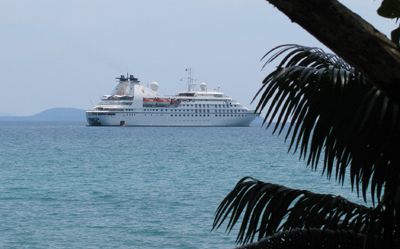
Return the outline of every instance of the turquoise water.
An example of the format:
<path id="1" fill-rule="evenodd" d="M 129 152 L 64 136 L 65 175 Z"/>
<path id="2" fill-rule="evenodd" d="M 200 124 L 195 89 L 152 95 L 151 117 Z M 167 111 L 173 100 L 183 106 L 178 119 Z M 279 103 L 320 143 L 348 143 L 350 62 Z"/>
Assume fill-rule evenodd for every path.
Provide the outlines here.
<path id="1" fill-rule="evenodd" d="M 236 233 L 226 234 L 224 227 L 210 233 L 216 207 L 243 176 L 252 176 L 261 180 L 316 192 L 338 194 L 358 203 L 362 203 L 346 184 L 343 188 L 333 180 L 329 182 L 320 172 L 312 172 L 303 161 L 298 161 L 298 155 L 289 154 L 282 138 L 271 135 L 271 131 L 259 127 L 231 128 L 123 127 L 86 127 L 85 123 L 75 122 L 4 122 L 0 123 L 1 138 L 0 156 L 0 248 L 235 248 Z"/>

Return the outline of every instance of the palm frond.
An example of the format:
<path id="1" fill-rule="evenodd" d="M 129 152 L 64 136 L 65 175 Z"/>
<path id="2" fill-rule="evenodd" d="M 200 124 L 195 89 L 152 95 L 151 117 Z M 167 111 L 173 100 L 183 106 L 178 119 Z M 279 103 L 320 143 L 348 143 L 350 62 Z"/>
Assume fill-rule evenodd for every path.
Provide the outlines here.
<path id="1" fill-rule="evenodd" d="M 276 120 L 273 132 L 281 135 L 287 125 L 286 140 L 290 139 L 289 150 L 299 151 L 300 156 L 315 170 L 322 162 L 323 172 L 329 178 L 334 174 L 338 181 L 343 183 L 348 171 L 351 185 L 366 201 L 368 188 L 370 188 L 372 202 L 378 201 L 377 208 L 370 208 L 350 202 L 339 196 L 316 194 L 308 191 L 291 189 L 280 185 L 265 183 L 249 177 L 243 178 L 221 203 L 216 212 L 213 229 L 219 228 L 223 222 L 229 218 L 226 230 L 230 231 L 240 219 L 241 221 L 237 242 L 245 244 L 258 237 L 259 243 L 247 245 L 243 248 L 259 245 L 253 248 L 303 248 L 304 243 L 316 243 L 317 247 L 334 245 L 334 237 L 338 235 L 342 238 L 346 237 L 351 240 L 331 248 L 346 248 L 345 244 L 353 244 L 356 249 L 361 243 L 375 246 L 375 241 L 385 244 L 385 248 L 399 247 L 400 208 L 400 108 L 394 101 L 371 84 L 357 71 L 336 55 L 328 54 L 319 49 L 290 44 L 277 47 L 268 52 L 263 59 L 270 56 L 265 65 L 286 54 L 276 69 L 265 78 L 262 86 L 254 98 L 261 97 L 255 112 L 266 110 L 264 123 L 268 123 L 267 128 Z"/>
<path id="2" fill-rule="evenodd" d="M 372 201 L 379 200 L 385 185 L 390 179 L 391 175 L 399 176 L 400 168 L 393 165 L 400 165 L 400 109 L 393 101 L 365 80 L 362 75 L 337 56 L 323 52 L 321 49 L 290 44 L 277 47 L 265 55 L 271 55 L 266 64 L 287 53 L 277 68 L 264 79 L 263 85 L 255 97 L 261 97 L 255 111 L 267 110 L 264 122 L 268 123 L 268 127 L 276 120 L 274 132 L 282 133 L 286 125 L 288 126 L 286 140 L 291 136 L 289 149 L 295 151 L 300 150 L 300 158 L 307 158 L 307 162 L 313 169 L 317 167 L 323 157 L 323 172 L 330 178 L 333 173 L 340 183 L 345 179 L 346 169 L 350 165 L 350 176 L 352 187 L 361 192 L 365 200 L 367 191 L 370 185 Z"/>
<path id="3" fill-rule="evenodd" d="M 217 209 L 213 229 L 218 229 L 230 214 L 227 230 L 230 231 L 238 221 L 243 213 L 243 218 L 237 239 L 237 243 L 247 243 L 253 241 L 258 233 L 258 241 L 266 236 L 270 236 L 279 231 L 294 229 L 298 228 L 339 229 L 351 230 L 356 233 L 361 233 L 365 234 L 367 225 L 371 222 L 370 217 L 371 219 L 374 209 L 350 202 L 339 196 L 317 194 L 304 190 L 298 190 L 285 187 L 280 185 L 262 182 L 250 177 L 245 177 L 239 181 L 235 187 L 226 197 Z M 379 214 L 374 216 L 378 218 Z"/>
<path id="4" fill-rule="evenodd" d="M 306 229 L 299 229 L 285 230 L 274 234 L 274 235 L 264 238 L 259 241 L 247 244 L 236 248 L 237 249 L 271 249 L 275 248 L 286 249 L 292 249 L 294 248 L 299 249 L 320 248 L 335 249 L 339 248 L 348 249 L 363 249 L 364 242 L 366 238 L 365 234 L 356 233 L 352 231 L 338 230 L 329 230 L 325 229 L 323 230 L 312 228 Z"/>

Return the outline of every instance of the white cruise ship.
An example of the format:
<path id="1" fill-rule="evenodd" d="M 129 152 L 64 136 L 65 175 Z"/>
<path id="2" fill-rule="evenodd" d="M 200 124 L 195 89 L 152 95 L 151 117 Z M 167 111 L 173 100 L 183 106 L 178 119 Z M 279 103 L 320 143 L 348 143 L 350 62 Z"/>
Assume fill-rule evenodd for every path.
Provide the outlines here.
<path id="1" fill-rule="evenodd" d="M 140 85 L 139 80 L 132 75 L 126 77 L 122 75 L 118 79 L 118 84 L 111 93 L 110 95 L 103 95 L 100 102 L 90 110 L 86 111 L 86 117 L 89 126 L 249 126 L 252 121 L 259 115 L 227 96 L 217 90 L 208 92 L 206 83 L 200 83 L 200 91 L 194 90 L 195 84 L 191 73 L 192 69 L 187 69 L 189 74 L 188 81 L 188 91 L 180 92 L 175 95 L 163 95 L 158 92 L 158 84 L 155 82 L 151 83 L 150 89 Z"/>

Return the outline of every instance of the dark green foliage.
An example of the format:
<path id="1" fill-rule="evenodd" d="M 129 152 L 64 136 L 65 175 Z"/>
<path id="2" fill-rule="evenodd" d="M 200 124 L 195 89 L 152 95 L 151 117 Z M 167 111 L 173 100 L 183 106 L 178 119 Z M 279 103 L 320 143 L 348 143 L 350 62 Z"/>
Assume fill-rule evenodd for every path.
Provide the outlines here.
<path id="1" fill-rule="evenodd" d="M 271 50 L 267 55 L 272 52 L 281 49 L 266 62 L 268 63 L 284 52 L 290 52 L 282 61 L 276 70 L 267 76 L 263 82 L 263 86 L 258 93 L 262 97 L 257 107 L 257 111 L 263 110 L 269 103 L 268 111 L 264 121 L 270 120 L 269 127 L 274 119 L 278 119 L 274 131 L 275 133 L 280 125 L 279 134 L 285 125 L 291 120 L 286 138 L 291 134 L 290 148 L 296 150 L 300 149 L 300 156 L 304 158 L 308 155 L 307 162 L 316 170 L 321 155 L 324 157 L 323 168 L 329 178 L 333 173 L 340 183 L 344 180 L 347 166 L 350 166 L 350 177 L 352 186 L 357 188 L 361 187 L 362 193 L 365 200 L 368 186 L 371 182 L 372 201 L 379 200 L 385 183 L 395 176 L 399 176 L 400 169 L 394 166 L 400 164 L 400 111 L 397 105 L 364 79 L 360 73 L 336 56 L 324 53 L 321 49 L 305 47 L 296 45 L 284 45 Z"/>
<path id="2" fill-rule="evenodd" d="M 380 7 L 378 8 L 377 13 L 381 16 L 386 18 L 397 19 L 397 21 L 400 17 L 400 0 L 383 0 Z M 400 37 L 400 27 L 391 32 L 391 39 L 395 44 L 400 45 L 399 43 Z"/>
<path id="3" fill-rule="evenodd" d="M 317 194 L 302 190 L 295 190 L 246 178 L 242 179 L 221 204 L 217 211 L 214 225 L 216 229 L 231 214 L 228 226 L 229 232 L 244 212 L 243 219 L 237 240 L 240 243 L 252 242 L 256 236 L 260 240 L 268 236 L 275 237 L 276 233 L 287 234 L 294 229 L 302 229 L 302 233 L 310 233 L 311 229 L 337 232 L 346 230 L 350 240 L 359 241 L 360 237 L 366 238 L 366 245 L 373 247 L 379 245 L 389 248 L 399 244 L 400 210 L 400 111 L 398 105 L 368 82 L 362 75 L 336 55 L 328 54 L 319 49 L 294 45 L 282 45 L 271 50 L 265 56 L 271 56 L 266 63 L 270 63 L 281 55 L 286 54 L 277 68 L 264 79 L 262 88 L 256 95 L 261 97 L 256 111 L 267 110 L 264 122 L 268 121 L 268 128 L 273 120 L 277 121 L 273 131 L 280 133 L 288 126 L 286 139 L 290 139 L 290 150 L 299 151 L 300 157 L 306 160 L 313 170 L 322 164 L 324 174 L 330 179 L 333 174 L 339 182 L 343 182 L 348 171 L 352 187 L 366 199 L 369 187 L 373 203 L 377 204 L 377 208 L 368 208 L 349 202 L 341 197 Z"/>
<path id="4" fill-rule="evenodd" d="M 348 249 L 362 249 L 366 236 L 361 234 L 357 234 L 351 231 L 339 230 L 323 230 L 311 228 L 309 229 L 298 229 L 288 230 L 276 233 L 274 235 L 264 238 L 257 242 L 252 243 L 236 248 L 237 249 L 271 249 L 275 248 L 286 249 L 294 249 L 292 248 L 301 249 L 318 248 L 335 249 L 339 248 Z"/>
<path id="5" fill-rule="evenodd" d="M 303 229 L 314 228 L 332 230 L 338 229 L 351 230 L 355 233 L 360 234 L 365 234 L 367 225 L 373 213 L 373 209 L 350 202 L 340 196 L 317 194 L 308 191 L 292 189 L 279 185 L 269 183 L 265 183 L 252 178 L 246 177 L 241 180 L 223 201 L 218 208 L 213 228 L 218 228 L 226 218 L 229 213 L 232 213 L 228 225 L 229 232 L 233 227 L 243 212 L 244 212 L 242 223 L 237 241 L 239 243 L 247 243 L 253 240 L 258 232 L 258 240 L 274 234 L 278 231 L 286 231 L 299 228 Z"/>
<path id="6" fill-rule="evenodd" d="M 400 16 L 400 1 L 398 0 L 383 0 L 380 7 L 378 8 L 377 13 L 381 16 L 387 18 L 399 18 Z"/>

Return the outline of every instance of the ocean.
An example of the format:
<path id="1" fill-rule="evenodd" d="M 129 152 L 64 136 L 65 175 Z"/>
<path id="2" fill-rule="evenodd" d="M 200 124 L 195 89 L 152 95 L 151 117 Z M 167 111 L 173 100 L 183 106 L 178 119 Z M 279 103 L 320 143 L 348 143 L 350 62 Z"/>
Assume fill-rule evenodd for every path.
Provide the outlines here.
<path id="1" fill-rule="evenodd" d="M 342 196 L 354 202 L 364 204 L 351 189 L 348 180 L 343 186 L 321 175 L 321 169 L 314 171 L 299 159 L 299 155 L 288 151 L 288 144 L 284 144 L 284 136 L 271 135 L 272 129 L 267 130 L 258 126 L 246 127 L 219 127 L 211 128 L 193 127 L 87 127 L 84 122 L 0 121 L 1 138 L 0 147 L 0 248 L 234 248 L 237 233 L 225 233 L 226 223 L 220 229 L 211 232 L 215 211 L 222 200 L 242 177 L 251 176 L 263 181 L 284 185 L 291 188 L 304 189 L 320 193 L 329 193 Z"/>

